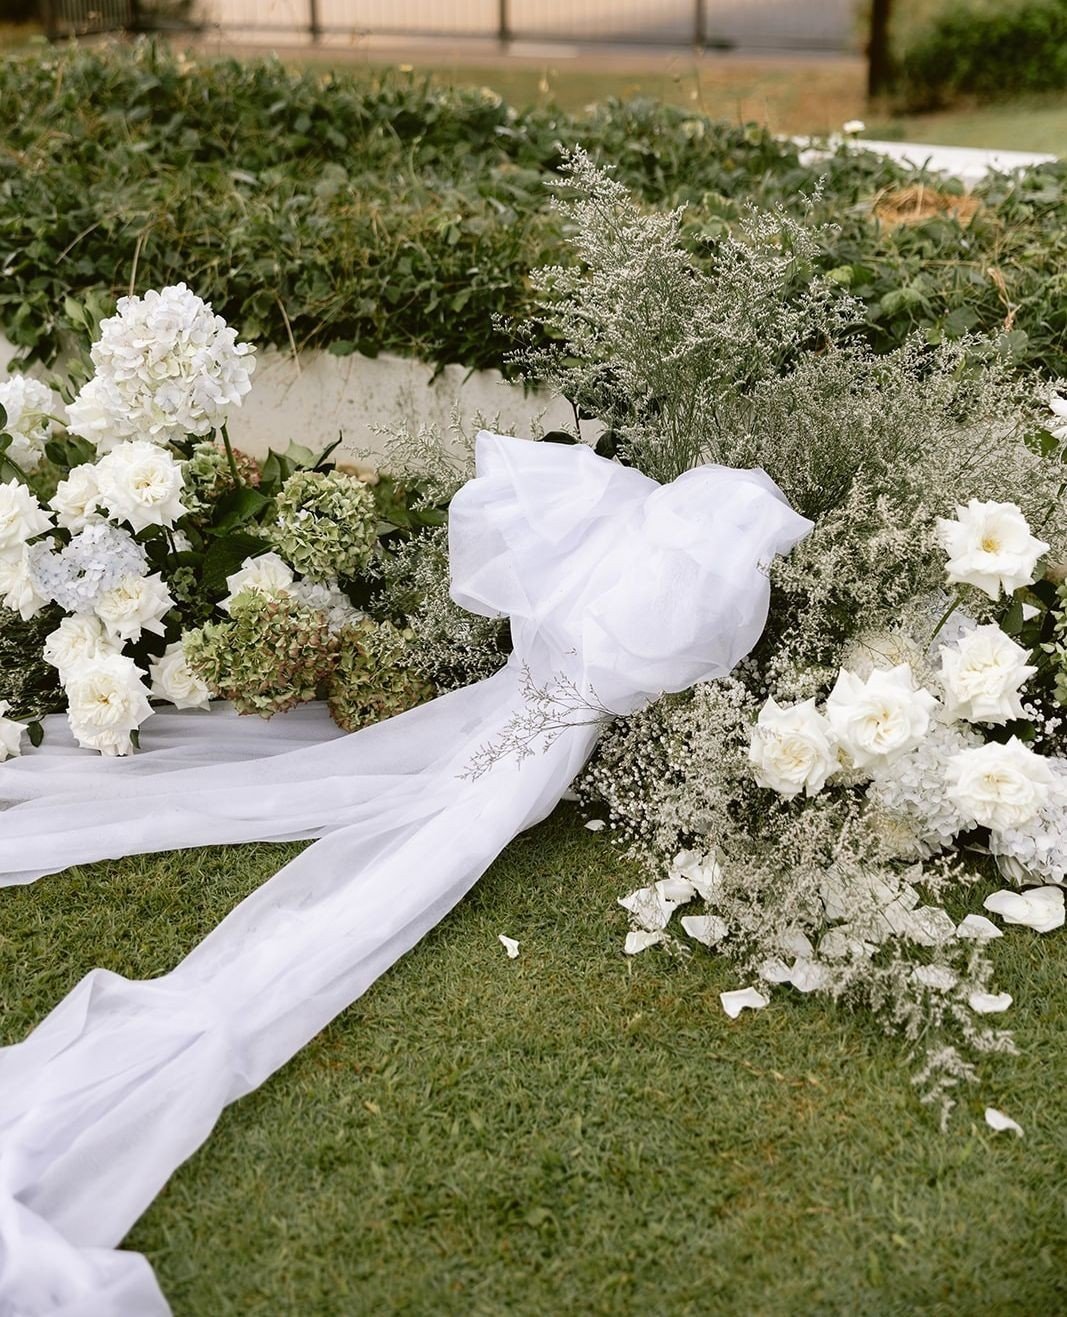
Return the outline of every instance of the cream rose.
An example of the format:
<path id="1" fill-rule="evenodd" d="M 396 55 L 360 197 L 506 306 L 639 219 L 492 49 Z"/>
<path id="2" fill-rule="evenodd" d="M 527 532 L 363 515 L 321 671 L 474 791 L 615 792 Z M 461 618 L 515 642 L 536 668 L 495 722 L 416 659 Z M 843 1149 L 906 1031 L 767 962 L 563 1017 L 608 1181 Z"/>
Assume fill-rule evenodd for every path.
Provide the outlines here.
<path id="1" fill-rule="evenodd" d="M 24 546 L 20 554 L 10 556 L 0 555 L 0 599 L 5 607 L 18 613 L 26 622 L 43 609 L 49 601 L 35 589 L 30 573 L 27 550 Z"/>
<path id="2" fill-rule="evenodd" d="M 59 482 L 55 494 L 48 504 L 56 514 L 56 519 L 59 525 L 74 532 L 82 530 L 91 521 L 99 519 L 100 513 L 98 508 L 100 493 L 97 477 L 97 467 L 91 463 L 84 463 L 70 470 L 67 478 Z"/>
<path id="3" fill-rule="evenodd" d="M 842 669 L 826 704 L 826 716 L 839 745 L 845 750 L 854 766 L 861 770 L 890 763 L 916 747 L 928 733 L 937 701 L 927 690 L 915 686 L 910 665 L 902 664 L 891 669 L 876 669 L 864 680 Z"/>
<path id="4" fill-rule="evenodd" d="M 277 553 L 269 552 L 258 557 L 245 559 L 239 571 L 227 577 L 226 583 L 229 594 L 218 605 L 221 610 L 228 613 L 233 599 L 243 591 L 254 590 L 269 594 L 288 594 L 296 578 L 292 570 Z"/>
<path id="5" fill-rule="evenodd" d="M 125 755 L 132 749 L 131 735 L 152 712 L 140 671 L 131 658 L 114 654 L 84 661 L 68 672 L 65 687 L 68 703 L 68 719 L 73 734 L 80 745 L 108 755 Z"/>
<path id="6" fill-rule="evenodd" d="M 994 742 L 958 752 L 946 764 L 947 792 L 949 798 L 967 819 L 996 831 L 1006 831 L 1025 825 L 1036 815 L 1047 800 L 1054 781 L 1052 772 L 1043 759 L 1014 737 L 1004 744 Z"/>
<path id="7" fill-rule="evenodd" d="M 789 799 L 803 791 L 810 797 L 822 790 L 831 774 L 839 767 L 833 735 L 827 719 L 816 710 L 814 698 L 790 707 L 782 707 L 771 697 L 761 710 L 751 735 L 749 758 L 758 784 L 772 789 Z"/>
<path id="8" fill-rule="evenodd" d="M 100 459 L 96 466 L 99 500 L 113 519 L 127 522 L 136 533 L 152 525 L 171 526 L 187 512 L 181 501 L 183 478 L 182 467 L 166 449 L 148 441 L 134 440 L 118 445 Z"/>
<path id="9" fill-rule="evenodd" d="M 1021 688 L 1037 669 L 1027 664 L 1028 652 L 1012 640 L 996 625 L 988 624 L 964 633 L 954 646 L 941 648 L 941 680 L 946 696 L 946 710 L 951 717 L 970 722 L 1001 724 L 1023 716 L 1020 694 Z"/>
<path id="10" fill-rule="evenodd" d="M 1016 589 L 1034 582 L 1037 562 L 1050 545 L 1033 537 L 1020 508 L 1012 503 L 984 502 L 971 498 L 966 507 L 958 506 L 956 520 L 937 519 L 937 534 L 948 555 L 947 572 L 949 584 L 971 584 L 994 599 L 999 598 L 1002 590 L 1010 596 Z"/>
<path id="11" fill-rule="evenodd" d="M 164 635 L 162 618 L 175 603 L 160 575 L 156 573 L 147 577 L 127 575 L 112 589 L 101 594 L 95 605 L 95 613 L 102 623 L 109 638 L 125 641 L 138 639 L 144 629 L 159 635 Z"/>
<path id="12" fill-rule="evenodd" d="M 189 669 L 182 642 L 175 642 L 168 647 L 163 655 L 150 663 L 151 687 L 151 696 L 167 701 L 179 709 L 208 708 L 210 701 L 210 688 Z"/>
<path id="13" fill-rule="evenodd" d="M 46 637 L 43 648 L 43 659 L 59 671 L 61 679 L 66 671 L 87 660 L 95 659 L 119 652 L 119 645 L 107 636 L 99 619 L 86 615 L 77 615 L 64 618 L 57 629 Z"/>
<path id="14" fill-rule="evenodd" d="M 7 557 L 18 557 L 29 539 L 52 528 L 51 518 L 41 507 L 37 499 L 24 484 L 14 481 L 0 484 L 0 555 Z"/>

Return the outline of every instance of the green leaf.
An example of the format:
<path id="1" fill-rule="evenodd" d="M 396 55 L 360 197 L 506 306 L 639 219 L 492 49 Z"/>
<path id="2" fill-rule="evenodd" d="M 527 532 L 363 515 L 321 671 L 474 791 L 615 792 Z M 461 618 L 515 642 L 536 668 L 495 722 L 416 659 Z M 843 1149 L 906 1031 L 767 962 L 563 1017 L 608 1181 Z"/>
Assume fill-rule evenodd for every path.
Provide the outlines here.
<path id="1" fill-rule="evenodd" d="M 214 541 L 204 556 L 202 578 L 205 591 L 212 596 L 225 594 L 226 578 L 240 569 L 245 559 L 256 556 L 268 550 L 269 546 L 261 537 L 238 531 Z"/>
<path id="2" fill-rule="evenodd" d="M 217 533 L 226 534 L 255 519 L 272 501 L 259 491 L 246 486 L 242 486 L 227 493 L 216 503 L 213 525 Z"/>
<path id="3" fill-rule="evenodd" d="M 26 728 L 28 737 L 32 747 L 37 748 L 42 744 L 44 737 L 44 730 L 40 721 L 35 720 L 28 723 Z"/>

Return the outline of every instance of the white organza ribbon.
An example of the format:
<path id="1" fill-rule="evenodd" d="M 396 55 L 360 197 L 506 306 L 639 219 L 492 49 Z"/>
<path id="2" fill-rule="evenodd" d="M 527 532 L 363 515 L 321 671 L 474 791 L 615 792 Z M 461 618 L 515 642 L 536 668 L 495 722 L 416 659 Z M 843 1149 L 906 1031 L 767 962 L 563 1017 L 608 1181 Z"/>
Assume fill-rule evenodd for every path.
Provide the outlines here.
<path id="1" fill-rule="evenodd" d="M 598 707 L 625 715 L 666 692 L 725 674 L 752 648 L 765 626 L 769 599 L 767 564 L 810 530 L 763 472 L 700 467 L 664 487 L 579 447 L 536 444 L 483 433 L 478 439 L 477 476 L 454 498 L 449 520 L 453 596 L 472 612 L 510 616 L 515 654 L 496 676 L 353 735 L 339 735 L 318 709 L 304 708 L 266 724 L 224 711 L 156 714 L 144 730 L 144 752 L 125 760 L 105 760 L 74 751 L 53 719 L 46 750 L 0 767 L 0 884 L 28 882 L 76 863 L 204 844 L 320 838 L 242 903 L 170 973 L 152 981 L 132 981 L 99 969 L 89 974 L 21 1044 L 0 1050 L 0 1317 L 152 1317 L 169 1311 L 145 1259 L 116 1247 L 177 1166 L 206 1139 L 224 1106 L 259 1086 L 453 908 L 514 835 L 548 815 L 592 751 L 597 727 L 580 719 L 523 764 L 503 757 L 478 777 L 464 771 L 524 710 L 523 684 L 564 680 Z"/>

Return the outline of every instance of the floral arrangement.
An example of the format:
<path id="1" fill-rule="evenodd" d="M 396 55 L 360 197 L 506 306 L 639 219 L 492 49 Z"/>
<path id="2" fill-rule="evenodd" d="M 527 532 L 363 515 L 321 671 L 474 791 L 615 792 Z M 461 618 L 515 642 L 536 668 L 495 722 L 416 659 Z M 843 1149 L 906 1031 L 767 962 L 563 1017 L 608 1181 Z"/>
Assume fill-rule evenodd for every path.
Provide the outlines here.
<path id="1" fill-rule="evenodd" d="M 702 461 L 764 468 L 815 527 L 808 539 L 772 566 L 771 618 L 757 650 L 732 674 L 610 725 L 577 788 L 591 821 L 647 869 L 647 885 L 619 898 L 631 922 L 624 951 L 692 955 L 708 947 L 736 964 L 740 986 L 721 995 L 727 1015 L 767 1006 L 774 991 L 814 993 L 873 1010 L 909 1043 L 920 1093 L 947 1120 L 958 1084 L 978 1078 L 977 1055 L 1014 1050 L 1003 1020 L 1013 998 L 994 984 L 988 945 L 1012 925 L 1046 933 L 1063 925 L 1067 854 L 1067 506 L 1064 501 L 1067 405 L 1054 384 L 1010 375 L 991 341 L 975 337 L 949 345 L 917 337 L 879 359 L 853 333 L 857 312 L 847 291 L 815 273 L 815 234 L 781 213 L 751 213 L 744 230 L 694 259 L 678 217 L 649 214 L 579 153 L 559 202 L 581 263 L 540 272 L 541 327 L 556 346 L 521 353 L 528 377 L 565 392 L 580 414 L 602 419 L 600 450 L 663 480 Z M 558 699 L 544 690 L 531 696 L 544 728 Z M 1010 1117 L 989 1108 L 991 1126 L 1022 1131 Z M 594 698 L 583 715 L 560 707 L 558 720 L 598 716 Z"/>
<path id="2" fill-rule="evenodd" d="M 255 351 L 184 284 L 121 299 L 90 349 L 91 374 L 65 407 L 53 389 L 32 377 L 15 375 L 0 383 L 0 593 L 6 611 L 0 634 L 23 642 L 20 660 L 5 672 L 0 755 L 19 753 L 23 732 L 40 741 L 40 713 L 64 707 L 78 745 L 110 755 L 130 754 L 155 702 L 196 709 L 219 697 L 242 711 L 267 716 L 305 700 L 324 697 L 347 729 L 407 707 L 433 693 L 429 681 L 409 671 L 411 635 L 380 590 L 378 566 L 407 537 L 441 522 L 442 513 L 393 480 L 364 478 L 296 445 L 259 463 L 231 447 L 225 419 L 251 388 Z"/>

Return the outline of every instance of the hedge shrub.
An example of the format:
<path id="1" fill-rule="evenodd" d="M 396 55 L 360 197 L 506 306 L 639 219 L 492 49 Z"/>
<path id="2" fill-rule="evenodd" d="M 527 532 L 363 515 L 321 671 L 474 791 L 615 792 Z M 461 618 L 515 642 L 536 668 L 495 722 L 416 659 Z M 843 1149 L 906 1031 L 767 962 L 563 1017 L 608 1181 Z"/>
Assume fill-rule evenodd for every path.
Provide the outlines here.
<path id="1" fill-rule="evenodd" d="M 488 90 L 445 90 L 415 76 L 296 74 L 273 61 L 189 63 L 151 45 L 132 48 L 77 50 L 0 61 L 0 329 L 31 358 L 50 360 L 119 294 L 184 279 L 248 336 L 273 344 L 327 347 L 336 353 L 389 351 L 475 367 L 501 365 L 511 345 L 493 320 L 524 314 L 529 269 L 560 258 L 560 222 L 549 201 L 564 146 L 580 142 L 652 206 L 687 204 L 687 230 L 696 248 L 715 241 L 749 201 L 835 222 L 821 238 L 823 262 L 862 298 L 867 310 L 863 330 L 879 348 L 891 347 L 916 325 L 935 337 L 977 327 L 1002 333 L 1003 346 L 1021 361 L 1067 375 L 1067 168 L 1051 165 L 1016 181 L 995 177 L 980 188 L 977 214 L 956 216 L 944 195 L 921 223 L 885 223 L 885 202 L 919 179 L 880 157 L 848 148 L 813 163 L 759 127 L 718 124 L 690 111 L 645 100 L 608 103 L 577 117 L 549 108 L 515 110 Z"/>

